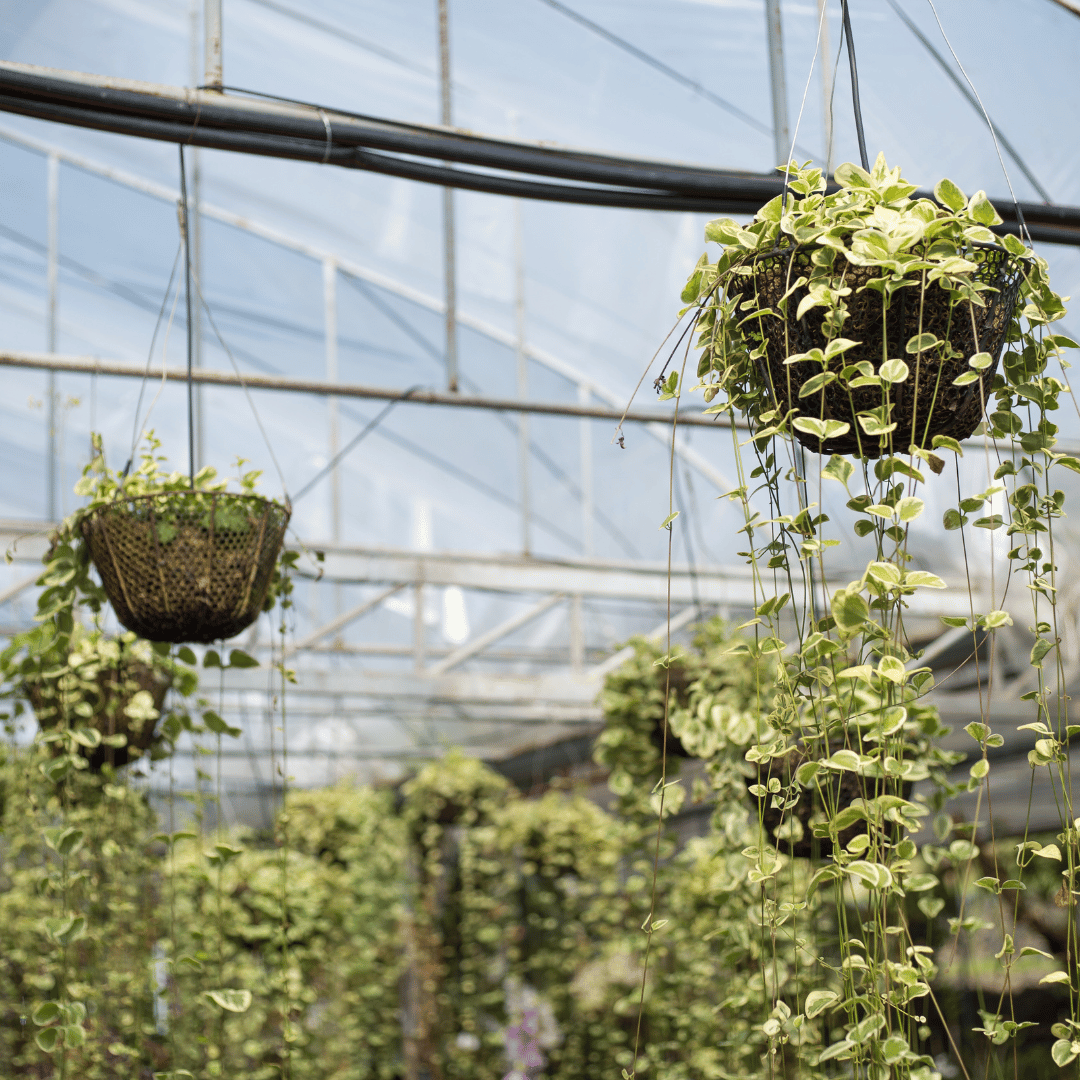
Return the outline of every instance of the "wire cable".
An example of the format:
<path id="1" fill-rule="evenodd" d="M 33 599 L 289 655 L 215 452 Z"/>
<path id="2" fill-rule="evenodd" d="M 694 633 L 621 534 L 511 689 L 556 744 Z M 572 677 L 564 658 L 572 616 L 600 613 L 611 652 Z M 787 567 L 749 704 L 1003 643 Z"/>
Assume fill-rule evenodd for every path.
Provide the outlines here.
<path id="1" fill-rule="evenodd" d="M 262 436 L 280 480 L 286 504 L 291 505 L 287 487 L 284 475 L 253 399 L 233 354 L 220 332 L 214 319 L 210 308 L 202 293 L 197 277 L 195 283 L 198 297 L 218 341 L 228 357 L 241 384 L 254 418 Z"/>
<path id="2" fill-rule="evenodd" d="M 178 143 L 179 157 L 181 204 L 181 231 L 185 265 L 185 294 L 187 318 L 187 384 L 189 467 L 189 474 L 192 490 L 194 490 L 195 462 L 194 395 L 193 372 L 193 354 L 194 350 L 193 329 L 193 316 L 191 299 L 191 266 L 189 236 L 189 211 L 183 143 Z"/>
<path id="3" fill-rule="evenodd" d="M 403 396 L 390 402 L 349 441 L 347 445 L 334 455 L 328 463 L 296 493 L 292 500 L 293 505 L 316 486 L 323 479 L 332 472 L 335 467 L 370 433 L 377 428 L 384 418 L 393 410 L 395 406 L 406 400 L 415 392 L 426 387 L 418 383 L 405 391 Z"/>
<path id="4" fill-rule="evenodd" d="M 850 20 L 848 0 L 841 0 L 843 30 L 847 48 L 851 81 L 854 115 L 862 168 L 868 172 L 870 168 L 867 154 L 861 107 L 856 59 Z"/>
<path id="5" fill-rule="evenodd" d="M 930 54 L 976 112 L 983 118 L 984 114 L 979 100 L 950 67 L 944 58 L 895 0 L 886 0 L 889 5 L 912 33 Z M 996 127 L 997 135 L 1006 151 L 1020 169 L 1034 189 L 1047 204 L 1053 204 L 1054 201 L 1015 148 L 1009 141 L 999 127 Z M 995 130 L 994 125 L 987 123 L 991 131 Z"/>
<path id="6" fill-rule="evenodd" d="M 1017 200 L 1009 174 L 1003 159 L 996 130 L 982 101 L 959 59 L 944 29 L 933 0 L 927 0 L 933 13 L 940 32 L 956 64 L 975 97 L 990 131 L 1001 168 L 1008 186 L 1022 234 L 1027 236 L 1028 243 L 1032 243 L 1030 231 L 1028 232 L 1023 213 Z"/>
<path id="7" fill-rule="evenodd" d="M 651 67 L 722 109 L 764 135 L 773 137 L 773 129 L 753 116 L 667 64 L 557 0 L 539 0 L 543 3 Z M 816 156 L 800 146 L 800 151 L 811 158 Z"/>

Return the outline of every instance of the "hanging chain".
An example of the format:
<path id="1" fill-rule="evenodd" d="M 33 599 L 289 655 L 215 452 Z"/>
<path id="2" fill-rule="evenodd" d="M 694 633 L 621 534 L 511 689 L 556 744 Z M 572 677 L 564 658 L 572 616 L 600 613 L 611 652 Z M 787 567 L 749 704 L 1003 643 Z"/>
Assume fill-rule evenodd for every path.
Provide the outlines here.
<path id="1" fill-rule="evenodd" d="M 861 108 L 856 59 L 850 20 L 848 0 L 841 0 L 843 28 L 849 62 L 855 122 L 862 167 L 868 172 L 870 168 L 866 147 Z"/>
<path id="2" fill-rule="evenodd" d="M 184 153 L 184 146 L 181 142 L 179 146 L 180 180 L 180 189 L 181 197 L 179 209 L 180 225 L 185 267 L 185 288 L 187 331 L 187 407 L 189 455 L 189 473 L 191 488 L 195 489 L 195 444 L 194 421 L 193 366 L 193 316 L 191 282 L 191 265 L 189 235 L 189 214 Z"/>

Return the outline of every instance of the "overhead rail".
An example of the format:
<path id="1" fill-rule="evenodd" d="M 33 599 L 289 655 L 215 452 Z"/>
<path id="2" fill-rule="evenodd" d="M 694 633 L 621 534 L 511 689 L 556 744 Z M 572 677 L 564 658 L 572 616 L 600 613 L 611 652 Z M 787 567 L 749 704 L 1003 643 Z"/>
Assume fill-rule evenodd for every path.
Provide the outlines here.
<path id="1" fill-rule="evenodd" d="M 252 374 L 241 375 L 204 368 L 189 372 L 182 368 L 155 368 L 100 360 L 91 356 L 64 356 L 28 352 L 0 351 L 0 366 L 44 371 L 183 382 L 192 381 L 198 384 L 300 393 L 326 397 L 353 398 L 509 412 L 628 422 L 673 424 L 674 411 L 638 409 L 623 410 L 600 405 L 580 405 L 515 398 L 506 399 L 422 389 L 406 389 Z M 681 411 L 678 426 L 731 427 L 731 419 L 720 414 L 705 415 L 697 411 Z M 745 429 L 747 423 L 739 417 L 734 426 Z"/>
<path id="2" fill-rule="evenodd" d="M 547 201 L 651 210 L 751 214 L 783 189 L 782 177 L 601 154 L 480 136 L 444 127 L 401 123 L 326 107 L 169 86 L 0 61 L 0 110 L 67 124 L 157 140 L 341 166 L 457 188 Z M 1080 246 L 1080 208 L 1021 202 L 1018 208 L 1033 240 Z M 997 207 L 1004 221 L 999 231 L 1017 233 L 1020 228 L 1017 207 L 1003 203 Z M 552 180 L 523 179 L 511 173 Z M 458 165 L 499 172 L 475 171 Z"/>

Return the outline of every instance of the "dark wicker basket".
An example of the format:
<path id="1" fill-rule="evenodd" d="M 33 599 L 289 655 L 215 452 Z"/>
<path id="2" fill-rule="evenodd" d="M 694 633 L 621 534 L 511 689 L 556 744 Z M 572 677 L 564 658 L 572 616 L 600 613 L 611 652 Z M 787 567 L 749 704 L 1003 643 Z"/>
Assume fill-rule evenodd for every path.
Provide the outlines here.
<path id="1" fill-rule="evenodd" d="M 1023 274 L 1023 260 L 992 244 L 973 244 L 962 253 L 979 267 L 970 276 L 996 290 L 982 292 L 985 308 L 962 302 L 950 310 L 950 294 L 935 281 L 921 289 L 914 285 L 897 290 L 886 313 L 881 292 L 864 286 L 883 275 L 879 267 L 846 266 L 843 284 L 853 290 L 845 299 L 849 314 L 841 336 L 861 343 L 831 362 L 829 371 L 868 360 L 876 372 L 885 358 L 902 358 L 912 369 L 906 381 L 891 385 L 892 419 L 899 426 L 890 434 L 896 451 L 906 453 L 911 444 L 929 448 L 935 435 L 945 435 L 960 441 L 970 436 L 983 418 L 985 402 L 1015 306 Z M 849 432 L 823 441 L 813 434 L 794 430 L 795 437 L 812 451 L 878 458 L 880 453 L 878 437 L 864 435 L 854 415 L 881 406 L 882 390 L 871 385 L 850 390 L 837 381 L 800 400 L 799 389 L 823 368 L 816 362 L 783 363 L 787 356 L 825 348 L 828 341 L 822 331 L 824 309 L 817 306 L 796 320 L 798 305 L 809 291 L 804 284 L 792 290 L 786 301 L 786 315 L 759 320 L 767 351 L 757 364 L 781 411 L 797 408 L 802 415 L 849 423 Z M 728 292 L 754 302 L 759 309 L 777 307 L 792 284 L 809 271 L 816 245 L 778 248 L 756 257 L 752 276 L 734 275 Z M 918 358 L 905 353 L 906 343 L 920 331 L 948 341 L 962 356 L 943 362 L 923 354 Z M 952 385 L 956 376 L 971 370 L 967 361 L 977 352 L 989 352 L 994 362 L 982 372 L 983 378 L 961 387 Z"/>
<path id="2" fill-rule="evenodd" d="M 757 797 L 749 793 L 753 817 L 757 819 L 759 810 L 765 831 L 782 853 L 797 857 L 830 856 L 834 850 L 831 838 L 814 836 L 810 820 L 818 812 L 826 809 L 816 786 L 802 789 L 802 796 L 796 806 L 786 812 L 773 807 L 771 795 Z M 850 771 L 819 773 L 815 783 L 828 791 L 828 804 L 838 810 L 846 809 L 856 799 L 870 800 L 884 794 L 899 794 L 909 799 L 913 786 L 910 781 L 897 782 L 886 778 L 864 778 Z M 778 766 L 770 770 L 759 765 L 757 777 L 747 778 L 746 783 L 748 788 L 755 783 L 766 784 L 769 776 L 778 777 L 782 786 L 782 793 L 786 791 L 799 767 L 810 758 L 801 746 L 787 754 Z M 797 842 L 775 838 L 776 829 L 793 816 L 801 822 L 804 832 Z M 867 822 L 861 819 L 840 832 L 838 837 L 841 848 L 857 835 L 867 832 Z M 840 749 L 842 744 L 837 743 L 831 749 Z"/>
<path id="3" fill-rule="evenodd" d="M 253 623 L 261 611 L 284 539 L 290 513 L 286 507 L 258 496 L 187 491 L 122 499 L 102 507 L 82 521 L 82 531 L 105 590 L 121 624 L 149 641 L 207 643 L 235 636 Z"/>
<path id="4" fill-rule="evenodd" d="M 158 720 L 134 720 L 123 712 L 138 690 L 150 692 L 154 708 L 160 715 L 172 680 L 167 672 L 135 659 L 126 659 L 116 668 L 107 668 L 100 671 L 96 679 L 97 692 L 89 701 L 94 713 L 85 723 L 99 731 L 103 737 L 122 734 L 127 738 L 127 745 L 120 747 L 101 745 L 93 749 L 80 746 L 78 752 L 87 760 L 90 771 L 99 772 L 105 763 L 120 767 L 150 751 L 158 741 L 157 732 Z M 42 730 L 53 730 L 61 723 L 61 695 L 55 681 L 46 678 L 25 683 L 24 688 Z M 59 746 L 53 743 L 56 754 L 60 752 Z"/>

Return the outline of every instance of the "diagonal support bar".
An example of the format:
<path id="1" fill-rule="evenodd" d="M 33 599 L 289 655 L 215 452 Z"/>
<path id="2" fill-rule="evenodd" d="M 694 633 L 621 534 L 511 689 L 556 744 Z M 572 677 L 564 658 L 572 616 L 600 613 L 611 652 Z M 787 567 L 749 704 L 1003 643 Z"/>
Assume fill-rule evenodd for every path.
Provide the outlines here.
<path id="1" fill-rule="evenodd" d="M 392 586 L 313 631 L 285 650 L 284 655 L 289 656 L 306 649 L 322 639 L 342 629 L 347 625 L 378 606 L 390 597 L 405 588 L 405 583 Z"/>
<path id="2" fill-rule="evenodd" d="M 607 674 L 620 666 L 634 655 L 634 646 L 627 646 L 587 671 L 586 678 L 590 680 L 602 680 Z M 681 629 L 696 618 L 701 617 L 701 609 L 696 605 L 691 605 L 670 620 L 670 629 L 672 633 Z M 650 640 L 657 640 L 663 637 L 668 630 L 669 622 L 665 620 L 644 636 Z"/>
<path id="3" fill-rule="evenodd" d="M 565 599 L 565 593 L 550 596 L 523 612 L 516 615 L 477 637 L 430 668 L 428 674 L 433 675 L 442 675 L 507 635 L 525 625 Z"/>

